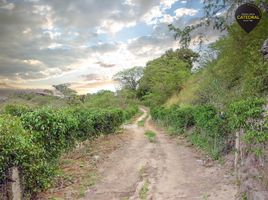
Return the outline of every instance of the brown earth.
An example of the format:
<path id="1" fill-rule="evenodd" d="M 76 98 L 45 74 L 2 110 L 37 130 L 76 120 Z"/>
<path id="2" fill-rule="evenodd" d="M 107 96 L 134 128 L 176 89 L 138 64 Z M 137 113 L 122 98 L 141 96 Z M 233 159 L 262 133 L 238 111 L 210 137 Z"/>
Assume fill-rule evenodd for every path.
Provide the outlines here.
<path id="1" fill-rule="evenodd" d="M 150 118 L 146 118 L 146 122 L 144 127 L 137 126 L 138 121 L 142 120 L 147 114 L 146 108 L 141 110 L 145 113 L 132 124 L 124 126 L 124 131 L 128 136 L 116 150 L 112 151 L 98 167 L 99 178 L 94 185 L 89 188 L 81 199 L 88 200 L 133 200 L 140 199 L 163 200 L 175 200 L 179 199 L 184 200 L 206 199 L 217 200 L 231 200 L 235 199 L 236 189 L 234 178 L 232 175 L 231 165 L 230 161 L 223 165 L 215 162 L 203 160 L 204 156 L 198 152 L 182 138 L 175 139 L 166 134 L 153 123 Z M 148 138 L 144 134 L 146 130 L 153 130 L 156 134 L 155 142 L 150 142 Z"/>

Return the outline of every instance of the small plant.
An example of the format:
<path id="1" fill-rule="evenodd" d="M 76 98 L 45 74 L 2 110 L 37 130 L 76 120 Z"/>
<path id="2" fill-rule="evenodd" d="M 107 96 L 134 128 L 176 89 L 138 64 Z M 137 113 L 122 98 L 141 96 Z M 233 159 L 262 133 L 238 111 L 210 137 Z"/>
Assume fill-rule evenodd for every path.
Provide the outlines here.
<path id="1" fill-rule="evenodd" d="M 156 133 L 150 130 L 149 130 L 145 132 L 145 134 L 149 140 L 151 142 L 155 142 L 156 134 Z"/>
<path id="2" fill-rule="evenodd" d="M 138 121 L 138 126 L 140 127 L 144 127 L 145 125 L 146 119 L 150 116 L 146 115 L 142 120 Z"/>
<path id="3" fill-rule="evenodd" d="M 144 127 L 145 123 L 145 119 L 141 119 L 143 120 L 138 121 L 138 126 L 140 127 Z"/>
<path id="4" fill-rule="evenodd" d="M 144 184 L 140 190 L 139 193 L 139 198 L 143 200 L 144 200 L 148 197 L 147 196 L 149 189 L 149 184 L 147 180 L 146 180 Z"/>

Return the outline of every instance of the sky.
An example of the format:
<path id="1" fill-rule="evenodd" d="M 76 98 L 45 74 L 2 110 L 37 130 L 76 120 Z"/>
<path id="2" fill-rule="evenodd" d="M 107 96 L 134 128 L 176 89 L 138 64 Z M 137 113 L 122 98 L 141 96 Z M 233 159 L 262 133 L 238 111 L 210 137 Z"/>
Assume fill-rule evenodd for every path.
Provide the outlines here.
<path id="1" fill-rule="evenodd" d="M 173 33 L 168 30 L 168 24 L 173 24 L 177 27 L 183 28 L 187 25 L 198 22 L 203 15 L 202 0 L 0 0 L 0 87 L 21 88 L 46 88 L 51 89 L 54 84 L 70 83 L 72 88 L 76 90 L 81 94 L 96 92 L 103 89 L 116 90 L 119 86 L 112 78 L 115 73 L 136 66 L 145 66 L 148 61 L 158 57 L 167 50 L 179 48 L 179 43 L 173 39 Z M 217 34 L 207 32 L 209 43 L 217 38 Z"/>

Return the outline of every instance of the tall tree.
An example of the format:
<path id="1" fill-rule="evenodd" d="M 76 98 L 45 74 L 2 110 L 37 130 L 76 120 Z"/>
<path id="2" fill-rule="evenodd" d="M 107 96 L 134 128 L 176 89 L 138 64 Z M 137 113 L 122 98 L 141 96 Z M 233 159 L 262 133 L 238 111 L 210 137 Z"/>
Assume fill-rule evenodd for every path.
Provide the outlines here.
<path id="1" fill-rule="evenodd" d="M 114 80 L 119 81 L 123 89 L 125 89 L 136 90 L 139 84 L 139 81 L 143 74 L 143 67 L 135 67 L 121 71 L 114 75 Z"/>
<path id="2" fill-rule="evenodd" d="M 65 84 L 53 85 L 53 86 L 56 90 L 60 91 L 63 95 L 68 97 L 76 95 L 77 92 L 69 87 L 72 86 L 68 83 L 63 83 Z"/>
<path id="3" fill-rule="evenodd" d="M 175 50 L 177 51 L 169 50 L 163 55 L 161 57 L 148 62 L 144 70 L 144 74 L 140 81 L 138 92 L 138 97 L 144 101 L 148 106 L 154 106 L 159 105 L 163 103 L 175 92 L 179 92 L 182 88 L 184 82 L 190 76 L 191 72 L 192 63 L 199 55 L 190 50 L 182 49 Z"/>

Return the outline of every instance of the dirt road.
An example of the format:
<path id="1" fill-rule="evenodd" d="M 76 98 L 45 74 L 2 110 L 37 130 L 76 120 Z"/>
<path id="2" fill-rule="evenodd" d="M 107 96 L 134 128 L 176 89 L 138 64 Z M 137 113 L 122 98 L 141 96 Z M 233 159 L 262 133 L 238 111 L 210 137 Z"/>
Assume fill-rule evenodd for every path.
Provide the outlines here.
<path id="1" fill-rule="evenodd" d="M 217 200 L 231 200 L 235 199 L 236 189 L 233 178 L 224 168 L 218 164 L 209 167 L 203 166 L 201 157 L 193 148 L 186 145 L 180 144 L 174 138 L 172 139 L 161 130 L 148 118 L 144 127 L 139 127 L 136 123 L 147 115 L 147 111 L 143 109 L 144 114 L 133 124 L 124 126 L 125 131 L 131 135 L 130 139 L 120 148 L 113 152 L 100 168 L 99 172 L 102 178 L 95 186 L 89 189 L 83 199 L 88 200 L 132 200 L 141 199 L 164 200 L 191 200 L 200 199 L 204 200 L 208 199 Z M 146 130 L 153 130 L 156 134 L 156 138 L 155 142 L 150 142 L 144 134 Z"/>

